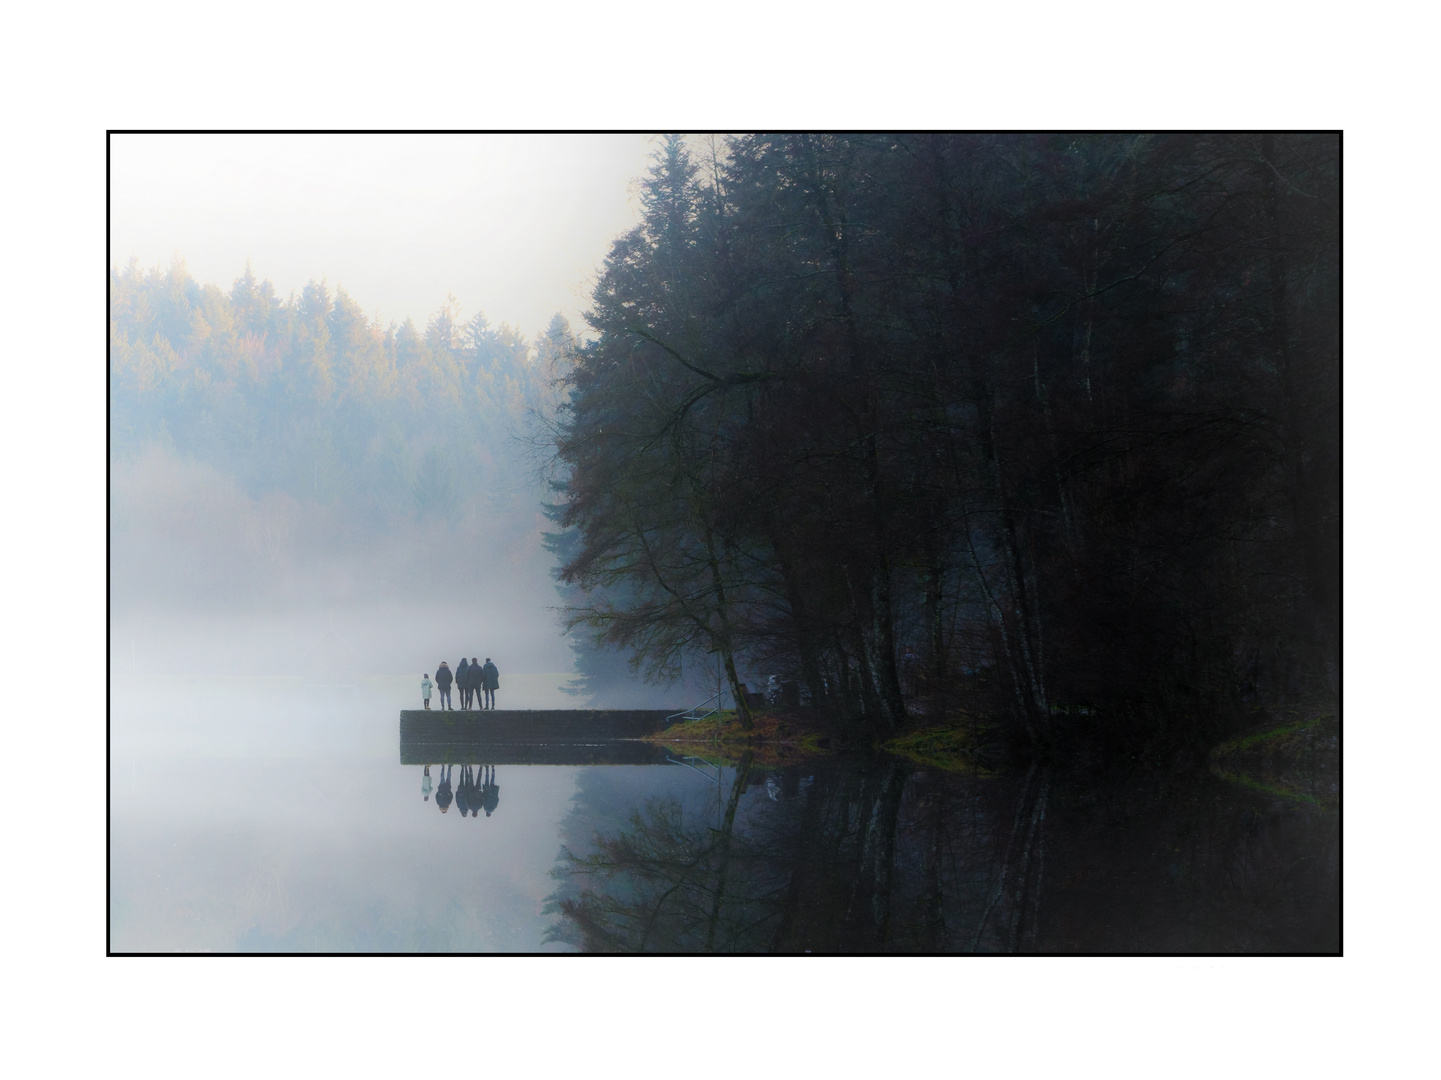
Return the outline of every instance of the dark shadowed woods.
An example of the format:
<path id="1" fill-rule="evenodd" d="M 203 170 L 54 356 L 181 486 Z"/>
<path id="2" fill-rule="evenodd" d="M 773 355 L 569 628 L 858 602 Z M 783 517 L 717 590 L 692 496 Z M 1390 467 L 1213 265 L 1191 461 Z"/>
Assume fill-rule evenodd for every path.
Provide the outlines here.
<path id="1" fill-rule="evenodd" d="M 945 773 L 871 757 L 825 760 L 762 771 L 745 762 L 724 772 L 709 802 L 672 795 L 653 798 L 623 820 L 610 777 L 599 769 L 582 778 L 562 832 L 548 939 L 597 952 L 961 952 L 1042 953 L 1333 952 L 1339 949 L 1339 827 L 1334 812 L 1235 789 L 1217 777 L 1140 770 L 1104 781 L 1037 766 L 1002 777 Z"/>
<path id="2" fill-rule="evenodd" d="M 666 141 L 644 186 L 645 220 L 613 245 L 587 316 L 596 334 L 575 351 L 555 444 L 564 475 L 554 512 L 574 627 L 625 651 L 654 678 L 673 674 L 689 653 L 719 657 L 733 690 L 746 672 L 774 672 L 802 687 L 805 704 L 859 731 L 883 735 L 926 717 L 982 712 L 1019 748 L 1071 741 L 1119 749 L 1219 738 L 1257 709 L 1337 693 L 1339 677 L 1339 137 L 1330 135 L 1002 136 L 998 135 L 746 135 L 696 155 L 677 137 Z"/>

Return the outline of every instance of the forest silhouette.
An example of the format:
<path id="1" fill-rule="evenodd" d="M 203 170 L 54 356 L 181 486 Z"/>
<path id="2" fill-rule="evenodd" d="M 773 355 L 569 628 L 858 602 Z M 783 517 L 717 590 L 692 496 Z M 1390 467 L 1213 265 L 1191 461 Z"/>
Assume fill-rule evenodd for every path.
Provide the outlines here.
<path id="1" fill-rule="evenodd" d="M 556 517 L 570 533 L 561 578 L 591 597 L 571 610 L 571 625 L 629 653 L 653 677 L 673 675 L 689 652 L 719 655 L 745 725 L 744 670 L 795 679 L 821 714 L 879 735 L 928 717 L 981 709 L 1023 746 L 1072 737 L 1127 745 L 1219 736 L 1259 707 L 1337 692 L 1339 677 L 1339 138 L 1333 135 L 796 135 L 732 137 L 699 154 L 681 137 L 666 140 L 642 189 L 644 220 L 612 247 L 587 317 L 595 334 L 578 348 L 556 444 L 567 471 Z M 915 649 L 920 701 L 907 699 L 897 658 Z"/>
<path id="2" fill-rule="evenodd" d="M 642 221 L 613 243 L 579 334 L 558 315 L 533 343 L 447 301 L 424 326 L 384 324 L 345 292 L 315 281 L 286 299 L 247 268 L 228 291 L 193 280 L 179 261 L 166 270 L 110 272 L 111 454 L 121 462 L 159 451 L 218 469 L 252 498 L 281 496 L 331 508 L 354 533 L 472 517 L 513 544 L 536 544 L 543 510 L 583 690 L 602 695 L 625 659 L 654 683 L 719 665 L 744 725 L 751 723 L 745 693 L 771 676 L 796 686 L 815 716 L 878 736 L 941 717 L 986 715 L 1018 747 L 1072 738 L 1125 746 L 1225 736 L 1258 710 L 1338 692 L 1340 674 L 1339 137 L 1332 135 L 793 135 L 663 140 L 641 189 Z M 254 514 L 258 549 L 286 541 Z M 549 496 L 535 467 L 550 455 Z"/>

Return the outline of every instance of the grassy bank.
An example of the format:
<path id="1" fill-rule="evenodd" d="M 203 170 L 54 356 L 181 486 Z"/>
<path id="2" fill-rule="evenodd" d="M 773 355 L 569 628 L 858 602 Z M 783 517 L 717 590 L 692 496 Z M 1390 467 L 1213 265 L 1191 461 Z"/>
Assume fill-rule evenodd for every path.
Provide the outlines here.
<path id="1" fill-rule="evenodd" d="M 750 752 L 754 764 L 763 766 L 791 764 L 808 757 L 832 753 L 833 738 L 831 734 L 797 722 L 796 717 L 778 711 L 761 711 L 753 713 L 754 727 L 749 733 L 742 728 L 733 711 L 727 710 L 703 720 L 677 722 L 664 731 L 647 737 L 647 741 L 661 745 L 680 753 L 699 753 L 703 747 L 706 756 L 732 764 Z"/>
<path id="2" fill-rule="evenodd" d="M 985 771 L 979 763 L 980 730 L 968 721 L 960 724 L 948 724 L 933 726 L 898 736 L 881 742 L 877 748 L 886 752 L 906 759 L 924 767 L 950 771 Z"/>
<path id="3" fill-rule="evenodd" d="M 707 755 L 734 763 L 749 751 L 756 765 L 781 765 L 846 749 L 889 752 L 923 766 L 950 771 L 970 771 L 977 768 L 976 750 L 981 732 L 972 722 L 936 725 L 881 741 L 858 740 L 855 733 L 818 725 L 812 714 L 776 710 L 754 711 L 755 728 L 747 733 L 730 710 L 704 720 L 679 722 L 646 740 L 680 752 L 697 753 L 703 748 Z"/>
<path id="4" fill-rule="evenodd" d="M 955 772 L 993 773 L 1005 756 L 998 756 L 1004 730 L 965 715 L 933 719 L 928 725 L 884 739 L 868 739 L 854 731 L 820 724 L 812 713 L 793 710 L 762 710 L 754 713 L 755 728 L 745 732 L 731 710 L 700 721 L 680 722 L 646 740 L 681 754 L 694 754 L 733 764 L 749 753 L 756 766 L 777 766 L 796 763 L 810 757 L 846 751 L 878 751 L 897 756 L 924 768 Z M 1212 772 L 1221 778 L 1262 793 L 1317 807 L 1335 806 L 1339 796 L 1339 723 L 1334 703 L 1294 706 L 1270 717 L 1261 727 L 1214 747 L 1206 758 Z"/>

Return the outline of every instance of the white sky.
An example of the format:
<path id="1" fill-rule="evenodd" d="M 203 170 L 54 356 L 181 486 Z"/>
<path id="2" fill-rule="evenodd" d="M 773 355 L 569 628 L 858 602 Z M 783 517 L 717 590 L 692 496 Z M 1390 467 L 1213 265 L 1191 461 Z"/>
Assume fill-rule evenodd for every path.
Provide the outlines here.
<path id="1" fill-rule="evenodd" d="M 639 220 L 635 182 L 649 167 L 654 137 L 638 135 L 116 135 L 110 141 L 110 255 L 113 266 L 138 256 L 142 267 L 166 266 L 179 255 L 197 280 L 228 289 L 249 258 L 257 277 L 271 279 L 282 298 L 314 278 L 345 289 L 368 313 L 398 323 L 411 316 L 420 327 L 453 292 L 466 319 L 479 310 L 496 326 L 505 321 L 532 339 L 558 310 L 580 331 L 593 278 L 613 239 Z"/>

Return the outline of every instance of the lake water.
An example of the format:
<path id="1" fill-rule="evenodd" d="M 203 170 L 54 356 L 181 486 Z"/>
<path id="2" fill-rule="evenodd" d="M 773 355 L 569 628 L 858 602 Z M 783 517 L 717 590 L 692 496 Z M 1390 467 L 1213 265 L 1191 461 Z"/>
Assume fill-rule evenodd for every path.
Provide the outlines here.
<path id="1" fill-rule="evenodd" d="M 433 764 L 427 793 L 423 766 L 400 764 L 397 712 L 414 706 L 410 677 L 326 687 L 285 679 L 116 684 L 112 691 L 110 815 L 110 948 L 116 952 L 529 952 L 608 950 L 788 952 L 1336 952 L 1340 938 L 1338 817 L 1325 782 L 1308 795 L 1206 770 L 1112 770 L 1100 777 L 1041 768 L 994 776 L 947 772 L 888 757 L 820 758 L 784 765 L 724 763 L 704 756 L 658 765 L 528 765 L 509 760 Z M 567 707 L 555 676 L 510 676 L 502 690 L 502 707 Z M 448 776 L 451 801 L 442 814 L 436 796 Z"/>

